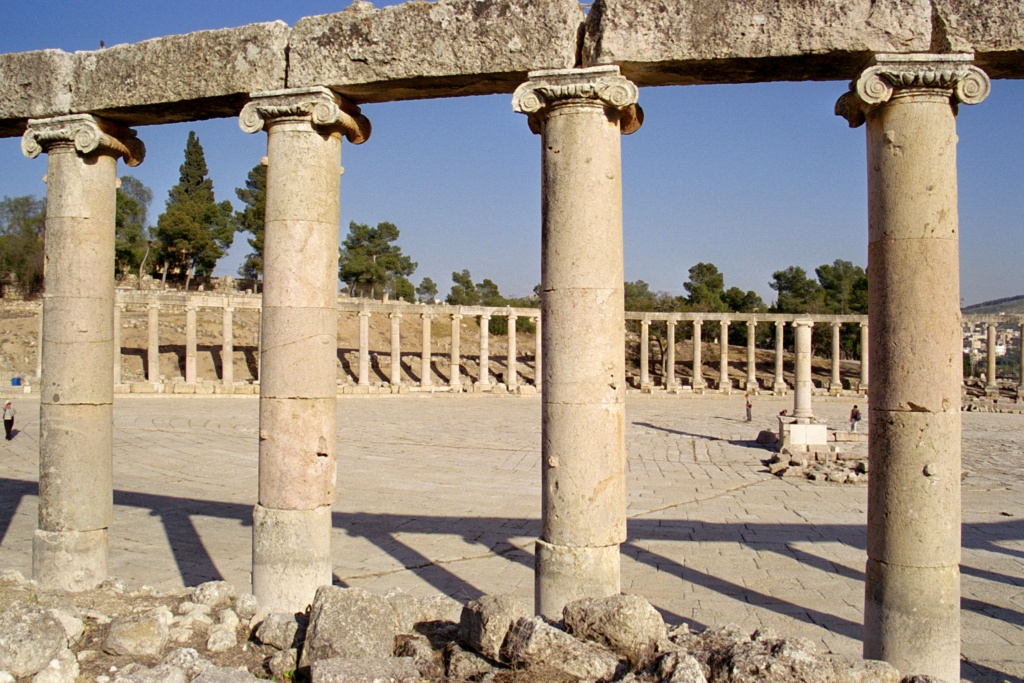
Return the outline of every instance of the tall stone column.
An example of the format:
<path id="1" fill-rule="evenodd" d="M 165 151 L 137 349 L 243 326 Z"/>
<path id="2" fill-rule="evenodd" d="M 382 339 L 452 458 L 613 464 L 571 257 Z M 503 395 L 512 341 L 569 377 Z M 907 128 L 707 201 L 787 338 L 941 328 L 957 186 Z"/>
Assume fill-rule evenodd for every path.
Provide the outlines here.
<path id="1" fill-rule="evenodd" d="M 185 381 L 187 384 L 195 384 L 196 382 L 197 325 L 196 320 L 196 307 L 190 303 L 186 307 Z"/>
<path id="2" fill-rule="evenodd" d="M 678 382 L 675 373 L 675 349 L 676 321 L 670 318 L 667 322 L 666 371 L 666 389 L 670 390 L 678 388 Z"/>
<path id="3" fill-rule="evenodd" d="M 159 304 L 155 302 L 151 302 L 148 307 L 147 312 L 147 331 L 148 335 L 147 342 L 147 378 L 150 383 L 155 384 L 160 382 L 159 322 Z"/>
<path id="4" fill-rule="evenodd" d="M 813 321 L 806 319 L 793 320 L 795 342 L 794 357 L 794 410 L 793 415 L 800 423 L 809 423 L 813 417 L 812 403 L 813 385 L 811 375 L 812 348 L 811 344 L 813 325 Z"/>
<path id="5" fill-rule="evenodd" d="M 122 384 L 121 340 L 122 326 L 122 314 L 124 310 L 124 306 L 120 304 L 115 304 L 113 311 L 113 382 L 115 386 Z"/>
<path id="6" fill-rule="evenodd" d="M 830 393 L 834 394 L 838 394 L 842 389 L 840 370 L 840 357 L 841 351 L 840 340 L 841 324 L 834 321 L 831 325 L 831 373 L 829 389 Z"/>
<path id="7" fill-rule="evenodd" d="M 461 323 L 462 317 L 461 313 L 456 313 L 451 315 L 451 337 L 449 386 L 454 391 L 461 391 L 462 386 L 461 375 Z"/>
<path id="8" fill-rule="evenodd" d="M 534 320 L 535 328 L 534 366 L 535 372 L 534 386 L 539 392 L 543 383 L 543 368 L 542 364 L 543 360 L 542 327 L 542 318 L 539 314 Z"/>
<path id="9" fill-rule="evenodd" d="M 508 371 L 506 379 L 506 386 L 509 391 L 513 391 L 518 388 L 517 349 L 517 343 L 516 328 L 517 316 L 510 312 L 507 316 L 507 363 Z"/>
<path id="10" fill-rule="evenodd" d="M 867 122 L 870 329 L 871 363 L 868 513 L 864 657 L 889 661 L 904 674 L 924 674 L 951 681 L 960 679 L 960 413 L 962 370 L 960 326 L 955 114 L 957 103 L 978 103 L 989 93 L 988 77 L 965 55 L 877 55 L 835 107 L 854 126 Z"/>
<path id="11" fill-rule="evenodd" d="M 370 126 L 358 109 L 325 87 L 256 93 L 241 112 L 240 125 L 248 133 L 267 130 L 268 150 L 263 289 L 259 445 L 259 498 L 253 513 L 253 593 L 267 612 L 302 612 L 311 602 L 317 587 L 332 583 L 331 506 L 336 497 L 337 303 L 341 135 L 358 144 L 368 138 Z"/>
<path id="12" fill-rule="evenodd" d="M 36 368 L 35 375 L 36 378 L 41 378 L 42 374 L 42 350 L 43 328 L 43 302 L 40 300 L 38 307 L 37 330 Z M 44 282 L 45 280 L 45 261 L 44 263 Z"/>
<path id="13" fill-rule="evenodd" d="M 390 384 L 396 387 L 401 385 L 401 352 L 400 333 L 401 313 L 394 312 L 390 314 L 390 337 L 391 347 L 390 351 L 391 359 L 391 363 Z"/>
<path id="14" fill-rule="evenodd" d="M 860 325 L 861 356 L 860 363 L 860 393 L 867 394 L 869 386 L 869 359 L 870 355 L 869 332 L 869 323 L 865 322 Z"/>
<path id="15" fill-rule="evenodd" d="M 106 578 L 108 569 L 108 530 L 112 519 L 113 357 L 115 198 L 118 157 L 123 157 L 130 167 L 140 164 L 145 150 L 133 131 L 91 115 L 75 115 L 29 121 L 21 149 L 30 159 L 47 152 L 47 186 L 45 239 L 46 289 L 43 297 L 41 350 L 38 526 L 33 539 L 33 576 L 42 588 L 80 591 L 94 588 Z"/>
<path id="16" fill-rule="evenodd" d="M 360 310 L 358 314 L 359 322 L 358 376 L 358 386 L 369 386 L 370 383 L 369 378 L 370 360 L 369 351 L 369 320 L 371 313 L 367 310 Z"/>
<path id="17" fill-rule="evenodd" d="M 998 385 L 996 375 L 996 344 L 997 328 L 995 323 L 987 323 L 986 352 L 986 382 L 985 391 L 987 395 L 998 395 Z"/>
<path id="18" fill-rule="evenodd" d="M 703 377 L 702 368 L 702 319 L 696 319 L 693 323 L 693 335 L 692 386 L 695 391 L 703 389 L 706 385 Z"/>
<path id="19" fill-rule="evenodd" d="M 756 377 L 756 349 L 755 345 L 756 337 L 756 321 L 752 320 L 746 322 L 747 330 L 747 367 L 746 390 L 755 392 L 760 388 Z"/>
<path id="20" fill-rule="evenodd" d="M 431 349 L 431 322 L 433 317 L 433 313 L 423 313 L 421 316 L 422 329 L 421 344 L 421 374 L 420 387 L 428 387 L 432 386 Z"/>
<path id="21" fill-rule="evenodd" d="M 777 395 L 785 394 L 788 388 L 784 379 L 784 330 L 785 322 L 778 319 L 775 323 L 775 366 L 774 373 L 773 392 Z"/>
<path id="22" fill-rule="evenodd" d="M 479 364 L 479 375 L 477 386 L 483 388 L 491 387 L 490 377 L 489 360 L 489 326 L 491 314 L 482 314 L 479 319 L 480 331 Z"/>
<path id="23" fill-rule="evenodd" d="M 1017 394 L 1018 400 L 1024 400 L 1024 322 L 1022 322 L 1019 327 L 1020 352 L 1019 359 L 1019 374 L 1018 378 L 1019 382 L 1017 389 Z"/>
<path id="24" fill-rule="evenodd" d="M 234 383 L 233 366 L 234 347 L 233 344 L 233 307 L 229 306 L 223 307 L 222 330 L 222 346 L 221 350 L 222 372 L 222 382 L 225 387 L 233 387 Z"/>
<path id="25" fill-rule="evenodd" d="M 585 69 L 531 72 L 529 81 L 518 88 L 513 99 L 514 110 L 528 114 L 531 130 L 542 135 L 542 281 L 546 375 L 542 404 L 542 531 L 536 547 L 535 608 L 540 615 L 557 619 L 566 603 L 578 598 L 611 596 L 620 593 L 619 546 L 626 538 L 624 414 L 625 368 L 620 135 L 638 129 L 643 116 L 636 103 L 639 90 L 612 66 Z"/>
<path id="26" fill-rule="evenodd" d="M 645 318 L 641 320 L 640 345 L 640 355 L 639 366 L 640 377 L 639 379 L 641 388 L 649 388 L 651 384 L 649 373 L 649 333 L 650 321 Z"/>
<path id="27" fill-rule="evenodd" d="M 720 353 L 719 376 L 719 390 L 723 393 L 730 393 L 732 388 L 732 382 L 729 378 L 729 345 L 728 340 L 729 324 L 728 320 L 724 319 L 720 321 Z"/>

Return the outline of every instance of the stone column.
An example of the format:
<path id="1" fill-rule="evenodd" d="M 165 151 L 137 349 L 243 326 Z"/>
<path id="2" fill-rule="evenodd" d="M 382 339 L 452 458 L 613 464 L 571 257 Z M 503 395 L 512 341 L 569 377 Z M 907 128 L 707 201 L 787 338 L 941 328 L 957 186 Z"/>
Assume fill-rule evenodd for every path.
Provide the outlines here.
<path id="1" fill-rule="evenodd" d="M 196 369 L 197 337 L 196 308 L 190 303 L 186 305 L 186 333 L 185 366 L 185 382 L 189 384 L 196 384 Z"/>
<path id="2" fill-rule="evenodd" d="M 159 304 L 155 302 L 151 302 L 148 307 L 147 328 L 148 335 L 147 350 L 147 367 L 148 371 L 147 378 L 150 383 L 155 384 L 160 382 L 159 324 Z"/>
<path id="3" fill-rule="evenodd" d="M 1020 349 L 1019 364 L 1019 383 L 1017 389 L 1017 394 L 1018 400 L 1024 400 L 1024 322 L 1021 322 L 1019 328 Z"/>
<path id="4" fill-rule="evenodd" d="M 534 386 L 540 392 L 543 382 L 543 368 L 542 363 L 543 359 L 542 328 L 542 318 L 539 314 L 534 320 L 535 326 L 535 342 L 534 357 L 535 375 Z"/>
<path id="5" fill-rule="evenodd" d="M 342 134 L 355 144 L 369 136 L 369 124 L 357 108 L 324 87 L 257 93 L 241 112 L 240 125 L 248 133 L 266 130 L 268 137 L 260 401 L 259 448 L 259 498 L 253 513 L 253 593 L 267 612 L 302 612 L 311 602 L 317 587 L 332 583 L 331 506 L 336 496 L 337 311 L 340 169 Z"/>
<path id="6" fill-rule="evenodd" d="M 990 87 L 985 73 L 972 65 L 970 55 L 878 55 L 835 106 L 853 127 L 867 122 L 870 333 L 871 367 L 868 513 L 864 657 L 889 661 L 905 675 L 927 675 L 951 681 L 960 679 L 960 418 L 962 363 L 960 328 L 955 116 L 957 103 L 980 103 Z"/>
<path id="7" fill-rule="evenodd" d="M 678 388 L 678 383 L 675 374 L 675 346 L 676 322 L 673 318 L 667 321 L 667 330 L 666 367 L 666 389 L 670 390 Z"/>
<path id="8" fill-rule="evenodd" d="M 756 376 L 756 350 L 755 346 L 756 334 L 756 321 L 751 320 L 746 322 L 747 328 L 747 366 L 746 389 L 749 392 L 755 392 L 759 390 L 759 385 Z"/>
<path id="9" fill-rule="evenodd" d="M 506 380 L 506 386 L 509 391 L 513 391 L 517 389 L 518 385 L 517 352 L 517 343 L 516 328 L 517 316 L 511 312 L 507 314 L 507 363 L 508 370 Z"/>
<path id="10" fill-rule="evenodd" d="M 728 364 L 729 358 L 729 346 L 728 341 L 729 321 L 724 319 L 720 321 L 720 348 L 719 389 L 721 393 L 731 393 L 732 386 L 732 382 L 728 374 L 729 368 Z"/>
<path id="11" fill-rule="evenodd" d="M 784 330 L 785 322 L 778 319 L 775 323 L 775 366 L 774 373 L 773 392 L 777 395 L 781 395 L 785 394 L 788 388 L 784 379 Z"/>
<path id="12" fill-rule="evenodd" d="M 37 331 L 37 344 L 35 377 L 38 379 L 42 377 L 42 350 L 43 328 L 43 303 L 41 299 L 38 306 Z M 45 261 L 44 263 L 44 283 L 45 281 Z"/>
<path id="13" fill-rule="evenodd" d="M 995 323 L 987 323 L 986 351 L 986 384 L 985 389 L 986 395 L 993 395 L 998 396 L 999 390 L 996 375 L 996 339 L 997 327 Z"/>
<path id="14" fill-rule="evenodd" d="M 693 376 L 692 383 L 693 390 L 701 390 L 706 386 L 702 372 L 702 319 L 696 319 L 693 323 L 693 349 L 692 372 Z"/>
<path id="15" fill-rule="evenodd" d="M 649 388 L 651 384 L 649 373 L 649 331 L 650 321 L 644 317 L 641 321 L 640 344 L 639 377 L 640 389 Z"/>
<path id="16" fill-rule="evenodd" d="M 461 377 L 461 351 L 460 347 L 461 325 L 462 316 L 460 312 L 451 315 L 451 339 L 450 362 L 450 371 L 449 386 L 454 391 L 461 391 L 462 384 Z"/>
<path id="17" fill-rule="evenodd" d="M 422 327 L 421 348 L 421 374 L 420 387 L 428 387 L 432 386 L 431 349 L 431 322 L 433 317 L 433 313 L 423 313 L 421 316 Z"/>
<path id="18" fill-rule="evenodd" d="M 861 356 L 860 363 L 861 363 L 860 372 L 860 393 L 867 394 L 869 386 L 869 324 L 865 322 L 860 325 Z"/>
<path id="19" fill-rule="evenodd" d="M 489 326 L 491 314 L 482 314 L 479 319 L 480 331 L 479 366 L 479 375 L 477 386 L 483 388 L 489 388 L 491 385 L 489 367 Z"/>
<path id="20" fill-rule="evenodd" d="M 222 347 L 221 351 L 222 371 L 222 384 L 227 387 L 232 387 L 234 383 L 233 368 L 233 358 L 234 354 L 233 341 L 233 308 L 230 306 L 225 306 L 223 310 L 222 331 Z"/>
<path id="21" fill-rule="evenodd" d="M 811 376 L 812 344 L 813 321 L 806 319 L 799 319 L 792 322 L 795 332 L 794 369 L 795 378 L 794 387 L 794 408 L 793 415 L 800 423 L 809 423 L 813 417 L 812 403 L 813 385 Z"/>
<path id="22" fill-rule="evenodd" d="M 358 314 L 359 320 L 359 339 L 358 362 L 358 386 L 369 386 L 370 382 L 369 379 L 370 359 L 369 352 L 369 320 L 371 313 L 367 310 L 360 310 Z"/>
<path id="23" fill-rule="evenodd" d="M 547 369 L 542 404 L 542 532 L 536 547 L 535 608 L 538 614 L 557 619 L 566 603 L 578 598 L 617 595 L 620 591 L 619 545 L 626 540 L 624 413 L 625 369 L 620 135 L 638 129 L 643 115 L 636 105 L 638 89 L 612 66 L 530 73 L 530 80 L 516 90 L 513 108 L 529 116 L 531 130 L 542 135 L 542 308 L 544 319 L 543 347 Z"/>
<path id="24" fill-rule="evenodd" d="M 122 378 L 121 345 L 122 319 L 122 314 L 124 310 L 124 306 L 116 303 L 113 312 L 113 382 L 115 386 L 121 384 Z"/>
<path id="25" fill-rule="evenodd" d="M 394 312 L 390 314 L 391 327 L 390 332 L 391 350 L 391 363 L 390 384 L 395 387 L 401 386 L 401 354 L 400 333 L 401 313 Z"/>
<path id="26" fill-rule="evenodd" d="M 832 338 L 831 336 L 831 373 L 829 389 L 829 393 L 837 395 L 842 389 L 840 370 L 840 357 L 841 351 L 840 340 L 841 324 L 834 321 L 831 325 Z"/>
<path id="27" fill-rule="evenodd" d="M 41 588 L 74 591 L 93 589 L 106 578 L 108 567 L 108 529 L 112 520 L 113 404 L 113 354 L 115 203 L 118 158 L 122 156 L 131 167 L 140 164 L 145 150 L 132 131 L 91 115 L 75 115 L 29 121 L 20 145 L 30 159 L 47 152 L 47 186 L 45 239 L 46 285 L 42 314 L 40 401 L 38 527 L 33 538 L 33 576 Z"/>

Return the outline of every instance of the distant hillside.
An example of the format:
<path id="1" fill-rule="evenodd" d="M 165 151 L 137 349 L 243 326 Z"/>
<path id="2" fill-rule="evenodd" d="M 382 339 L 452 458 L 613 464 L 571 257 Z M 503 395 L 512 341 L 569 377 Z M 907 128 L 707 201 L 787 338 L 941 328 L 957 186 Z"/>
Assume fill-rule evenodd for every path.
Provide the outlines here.
<path id="1" fill-rule="evenodd" d="M 1024 314 L 1024 295 L 1015 296 L 985 302 L 962 308 L 963 314 L 997 314 L 1001 313 L 1014 314 Z"/>

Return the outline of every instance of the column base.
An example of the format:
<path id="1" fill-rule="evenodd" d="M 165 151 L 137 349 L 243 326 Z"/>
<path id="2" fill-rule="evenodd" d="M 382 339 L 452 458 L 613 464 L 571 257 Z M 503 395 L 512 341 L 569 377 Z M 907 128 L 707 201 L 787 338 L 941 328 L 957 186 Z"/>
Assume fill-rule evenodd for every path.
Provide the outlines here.
<path id="1" fill-rule="evenodd" d="M 331 546 L 332 517 L 330 505 L 308 510 L 278 510 L 255 505 L 253 515 L 252 585 L 254 595 L 266 612 L 302 612 L 312 603 L 317 587 L 332 584 L 333 572 Z"/>
<path id="2" fill-rule="evenodd" d="M 699 380 L 691 382 L 691 389 L 696 393 L 703 393 L 706 388 L 706 383 L 702 380 Z"/>
<path id="3" fill-rule="evenodd" d="M 998 397 L 1000 393 L 998 385 L 986 385 L 984 390 L 986 396 Z"/>
<path id="4" fill-rule="evenodd" d="M 758 393 L 760 390 L 760 385 L 756 379 L 748 379 L 746 382 L 745 388 L 747 392 Z"/>
<path id="5" fill-rule="evenodd" d="M 773 393 L 776 395 L 787 395 L 789 387 L 783 382 L 780 383 L 775 383 L 773 386 Z"/>
<path id="6" fill-rule="evenodd" d="M 731 394 L 733 387 L 732 380 L 727 380 L 719 382 L 719 391 L 724 394 Z"/>
<path id="7" fill-rule="evenodd" d="M 43 589 L 56 589 L 72 592 L 79 592 L 96 588 L 108 577 L 108 529 L 88 531 L 53 531 L 35 530 L 32 555 L 33 577 Z"/>
<path id="8" fill-rule="evenodd" d="M 583 598 L 601 598 L 619 594 L 621 590 L 620 577 L 620 548 L 618 544 L 601 547 L 569 546 L 552 545 L 538 538 L 536 542 L 535 597 L 535 613 L 554 620 L 561 619 L 563 607 L 570 602 Z"/>
<path id="9" fill-rule="evenodd" d="M 866 565 L 864 635 L 863 655 L 865 659 L 877 659 L 889 662 L 905 675 L 929 675 L 948 682 L 960 679 L 960 577 L 958 567 L 909 567 L 890 565 L 870 559 Z"/>

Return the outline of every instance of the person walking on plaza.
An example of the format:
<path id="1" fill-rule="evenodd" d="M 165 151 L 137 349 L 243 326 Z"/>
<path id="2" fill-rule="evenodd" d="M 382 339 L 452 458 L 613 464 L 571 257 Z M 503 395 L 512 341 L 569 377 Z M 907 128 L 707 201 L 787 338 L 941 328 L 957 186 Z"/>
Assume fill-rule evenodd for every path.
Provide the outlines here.
<path id="1" fill-rule="evenodd" d="M 861 413 L 857 405 L 854 405 L 851 411 L 850 416 L 850 432 L 857 432 L 857 424 L 861 421 L 862 417 Z"/>
<path id="2" fill-rule="evenodd" d="M 746 422 L 752 422 L 752 407 L 753 405 L 748 392 L 745 396 Z"/>
<path id="3" fill-rule="evenodd" d="M 10 400 L 7 400 L 4 405 L 3 414 L 3 418 L 6 435 L 6 440 L 11 441 L 13 437 L 12 433 L 15 414 L 15 410 Z"/>

